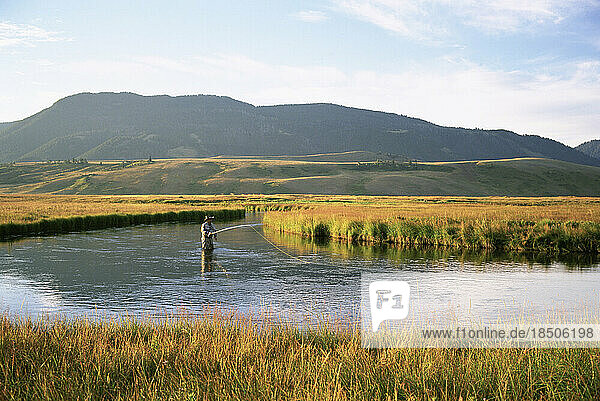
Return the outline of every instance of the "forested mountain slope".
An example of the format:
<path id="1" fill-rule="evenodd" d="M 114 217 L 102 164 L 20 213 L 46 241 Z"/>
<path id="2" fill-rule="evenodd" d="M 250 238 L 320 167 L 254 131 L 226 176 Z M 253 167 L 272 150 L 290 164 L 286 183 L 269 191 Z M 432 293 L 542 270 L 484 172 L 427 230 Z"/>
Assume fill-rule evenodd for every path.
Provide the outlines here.
<path id="1" fill-rule="evenodd" d="M 0 128 L 0 162 L 19 160 L 50 160 L 80 158 L 93 159 L 129 159 L 153 157 L 196 157 L 220 155 L 301 155 L 330 152 L 366 151 L 386 154 L 386 158 L 440 161 L 526 157 L 541 157 L 592 165 L 600 165 L 600 161 L 555 141 L 537 136 L 520 135 L 504 130 L 480 130 L 444 127 L 406 116 L 327 104 L 284 105 L 258 107 L 226 97 L 205 95 L 172 97 L 168 96 L 145 96 L 129 93 L 83 93 L 61 99 L 49 108 L 21 121 Z"/>

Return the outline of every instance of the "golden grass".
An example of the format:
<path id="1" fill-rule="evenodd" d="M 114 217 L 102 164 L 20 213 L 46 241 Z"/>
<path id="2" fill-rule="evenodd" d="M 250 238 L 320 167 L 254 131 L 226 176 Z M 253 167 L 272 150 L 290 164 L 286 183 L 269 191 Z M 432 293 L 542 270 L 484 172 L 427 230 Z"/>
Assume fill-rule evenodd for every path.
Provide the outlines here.
<path id="1" fill-rule="evenodd" d="M 220 202 L 218 197 L 197 197 L 193 203 L 179 201 L 179 197 L 163 197 L 159 199 L 151 196 L 81 196 L 59 195 L 0 195 L 0 240 L 31 235 L 44 235 L 133 225 L 180 221 L 202 221 L 207 214 L 214 214 L 218 220 L 225 221 L 244 218 L 244 207 L 225 207 L 229 202 Z"/>
<path id="2" fill-rule="evenodd" d="M 263 210 L 283 208 L 310 209 L 313 215 L 334 215 L 360 219 L 389 217 L 395 215 L 407 218 L 440 217 L 455 219 L 535 220 L 584 221 L 600 222 L 600 198 L 570 197 L 444 197 L 440 196 L 422 197 L 379 196 L 311 195 L 123 195 L 47 195 L 12 194 L 0 196 L 0 224 L 32 222 L 42 219 L 103 214 L 126 213 L 157 213 L 186 210 L 229 207 L 245 207 L 250 209 Z"/>
<path id="3" fill-rule="evenodd" d="M 181 400 L 211 399 L 358 400 L 432 399 L 441 400 L 537 400 L 596 399 L 600 392 L 600 350 L 594 349 L 394 349 L 369 350 L 361 348 L 360 334 L 356 328 L 341 329 L 331 324 L 305 332 L 274 323 L 264 323 L 260 330 L 243 318 L 210 311 L 203 317 L 191 319 L 172 319 L 161 323 L 129 320 L 94 322 L 88 320 L 58 321 L 0 318 L 0 399 L 38 400 L 43 399 L 158 399 Z"/>
<path id="4" fill-rule="evenodd" d="M 326 161 L 327 156 L 317 156 L 302 160 L 284 160 L 273 158 L 258 158 L 236 157 L 193 159 L 162 159 L 149 163 L 145 161 L 98 162 L 78 164 L 66 163 L 20 163 L 0 166 L 0 193 L 97 194 L 154 194 L 305 193 L 369 194 L 401 195 L 406 194 L 431 195 L 567 195 L 594 196 L 600 192 L 600 168 L 544 159 L 521 158 L 501 161 L 473 161 L 450 163 L 418 163 Z"/>
<path id="5" fill-rule="evenodd" d="M 208 210 L 222 208 L 224 204 L 219 197 L 196 197 L 197 203 L 191 203 L 176 202 L 179 198 L 175 196 L 166 196 L 158 197 L 141 195 L 137 196 L 113 196 L 91 195 L 84 196 L 74 195 L 0 195 L 0 224 L 11 223 L 19 224 L 35 222 L 45 219 L 63 218 L 77 216 L 88 216 L 112 214 L 132 214 L 176 212 L 191 210 Z M 165 203 L 172 199 L 175 203 Z"/>
<path id="6" fill-rule="evenodd" d="M 276 214 L 272 211 L 266 215 L 265 223 L 276 230 L 311 236 L 335 237 L 347 240 L 390 242 L 406 245 L 429 245 L 476 249 L 501 249 L 513 251 L 534 250 L 554 253 L 571 252 L 598 252 L 600 215 L 600 198 L 559 197 L 555 198 L 497 197 L 387 197 L 306 195 L 197 195 L 191 196 L 159 195 L 0 195 L 0 224 L 33 224 L 41 221 L 79 216 L 93 216 L 123 214 L 134 215 L 203 210 L 207 211 L 228 208 L 245 208 L 249 210 L 287 210 L 288 212 Z"/>
<path id="7" fill-rule="evenodd" d="M 437 246 L 470 249 L 480 249 L 524 252 L 533 251 L 551 253 L 600 253 L 600 204 L 596 198 L 455 198 L 451 197 L 411 198 L 399 198 L 393 197 L 381 202 L 365 202 L 329 204 L 307 210 L 288 212 L 268 212 L 264 219 L 265 226 L 278 232 L 292 233 L 314 238 L 331 238 L 349 241 L 391 243 L 407 246 Z"/>
<path id="8" fill-rule="evenodd" d="M 534 221 L 543 220 L 600 222 L 600 198 L 562 197 L 539 198 L 501 197 L 372 197 L 330 196 L 328 202 L 321 197 L 315 196 L 307 199 L 312 205 L 310 215 L 315 217 L 320 216 L 337 216 L 349 219 L 374 220 L 392 217 L 413 218 L 443 218 L 459 220 L 523 220 Z"/>

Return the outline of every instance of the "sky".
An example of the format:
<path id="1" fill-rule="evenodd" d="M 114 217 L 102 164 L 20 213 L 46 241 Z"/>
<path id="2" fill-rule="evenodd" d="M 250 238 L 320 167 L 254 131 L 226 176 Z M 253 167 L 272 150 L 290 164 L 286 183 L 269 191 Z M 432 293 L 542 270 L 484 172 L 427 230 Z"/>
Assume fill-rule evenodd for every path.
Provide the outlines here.
<path id="1" fill-rule="evenodd" d="M 164 1 L 70 1 L 0 0 L 0 121 L 16 121 L 48 107 L 61 98 L 79 92 L 127 91 L 147 95 L 215 94 L 228 96 L 257 105 L 327 102 L 419 117 L 440 125 L 490 129 L 505 128 L 519 133 L 540 135 L 574 146 L 591 139 L 600 139 L 600 0 L 380 0 Z"/>

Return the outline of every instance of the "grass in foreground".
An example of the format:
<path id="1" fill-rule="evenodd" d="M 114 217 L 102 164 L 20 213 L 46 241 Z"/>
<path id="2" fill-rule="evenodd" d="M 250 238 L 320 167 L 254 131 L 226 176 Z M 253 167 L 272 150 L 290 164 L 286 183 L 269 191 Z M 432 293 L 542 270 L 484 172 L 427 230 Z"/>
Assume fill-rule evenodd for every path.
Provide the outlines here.
<path id="1" fill-rule="evenodd" d="M 0 399 L 158 399 L 181 400 L 204 399 L 380 399 L 464 399 L 512 400 L 533 399 L 555 400 L 572 399 L 596 399 L 600 394 L 600 351 L 593 349 L 432 349 L 368 350 L 361 348 L 359 333 L 353 329 L 338 330 L 332 325 L 305 333 L 275 324 L 267 324 L 261 332 L 242 318 L 211 312 L 202 318 L 173 320 L 162 323 L 130 321 L 94 323 L 86 320 L 68 321 L 35 321 L 0 317 Z"/>

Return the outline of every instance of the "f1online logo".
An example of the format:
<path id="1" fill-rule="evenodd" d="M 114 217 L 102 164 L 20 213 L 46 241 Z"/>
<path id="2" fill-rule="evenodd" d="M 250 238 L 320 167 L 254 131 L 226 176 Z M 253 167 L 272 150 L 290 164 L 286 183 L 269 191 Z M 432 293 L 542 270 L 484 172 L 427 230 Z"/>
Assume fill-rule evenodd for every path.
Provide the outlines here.
<path id="1" fill-rule="evenodd" d="M 409 307 L 410 287 L 408 283 L 403 281 L 375 281 L 369 284 L 369 295 L 371 315 L 372 327 L 373 332 L 377 332 L 381 323 L 387 320 L 400 320 L 405 319 L 408 315 Z"/>

